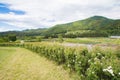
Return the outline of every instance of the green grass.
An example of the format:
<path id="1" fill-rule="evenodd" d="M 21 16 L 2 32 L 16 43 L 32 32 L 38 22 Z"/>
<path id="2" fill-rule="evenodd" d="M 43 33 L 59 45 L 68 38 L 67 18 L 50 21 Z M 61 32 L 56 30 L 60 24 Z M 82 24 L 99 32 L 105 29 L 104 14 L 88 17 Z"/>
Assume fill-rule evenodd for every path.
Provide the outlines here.
<path id="1" fill-rule="evenodd" d="M 15 50 L 8 48 L 10 47 L 6 48 L 0 47 L 0 61 L 1 61 L 6 58 L 13 54 L 13 53 Z"/>
<path id="2" fill-rule="evenodd" d="M 67 72 L 67 71 L 62 68 L 62 66 L 57 66 L 54 62 L 50 61 L 49 60 L 34 53 L 26 49 L 21 48 L 7 47 L 0 47 L 0 80 L 75 80 L 75 78 L 69 76 L 71 75 Z"/>
<path id="3" fill-rule="evenodd" d="M 120 39 L 116 39 L 104 38 L 66 38 L 64 39 L 66 43 L 67 42 L 78 43 L 89 44 L 120 44 Z"/>

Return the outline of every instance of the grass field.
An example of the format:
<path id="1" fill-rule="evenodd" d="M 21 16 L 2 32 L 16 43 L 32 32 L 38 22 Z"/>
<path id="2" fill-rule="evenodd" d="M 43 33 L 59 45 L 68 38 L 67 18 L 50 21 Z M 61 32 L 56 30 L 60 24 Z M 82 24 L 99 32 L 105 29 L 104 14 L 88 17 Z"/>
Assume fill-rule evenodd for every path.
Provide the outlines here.
<path id="1" fill-rule="evenodd" d="M 106 38 L 73 38 L 75 39 L 71 38 L 65 38 L 64 40 L 67 42 L 77 43 L 90 44 L 117 44 L 118 45 L 119 44 L 120 46 L 120 39 L 116 39 Z"/>
<path id="2" fill-rule="evenodd" d="M 71 77 L 70 76 L 68 72 L 64 70 L 61 66 L 58 66 L 53 62 L 30 51 L 22 48 L 6 47 L 0 47 L 0 80 L 75 80 L 75 78 Z"/>

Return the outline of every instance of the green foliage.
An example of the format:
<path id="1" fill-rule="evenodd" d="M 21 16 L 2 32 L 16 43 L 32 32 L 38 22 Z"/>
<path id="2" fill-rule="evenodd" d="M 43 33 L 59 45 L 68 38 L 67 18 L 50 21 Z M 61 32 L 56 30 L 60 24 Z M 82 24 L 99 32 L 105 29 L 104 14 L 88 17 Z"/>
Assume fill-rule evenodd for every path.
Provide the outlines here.
<path id="1" fill-rule="evenodd" d="M 1 38 L 0 37 L 0 42 L 4 42 L 5 41 Z"/>
<path id="2" fill-rule="evenodd" d="M 62 35 L 58 35 L 58 41 L 61 43 L 64 41 Z"/>
<path id="3" fill-rule="evenodd" d="M 60 64 L 64 65 L 65 68 L 69 70 L 71 71 L 69 72 L 75 72 L 79 75 L 80 75 L 81 80 L 119 80 L 120 78 L 120 64 L 119 66 L 120 60 L 119 56 L 118 54 L 120 53 L 119 51 L 116 55 L 116 51 L 107 49 L 106 50 L 97 48 L 94 49 L 90 52 L 89 53 L 87 49 L 80 50 L 80 48 L 70 47 L 64 46 L 58 45 L 60 44 L 46 43 L 34 44 L 14 44 L 10 43 L 12 44 L 0 44 L 0 46 L 17 46 L 25 48 L 35 52 L 42 56 L 45 56 L 47 59 L 55 61 L 56 63 L 60 65 Z"/>
<path id="4" fill-rule="evenodd" d="M 115 53 L 118 58 L 120 59 L 120 46 L 118 46 Z"/>
<path id="5" fill-rule="evenodd" d="M 8 37 L 0 37 L 0 42 L 8 42 L 8 40 L 9 42 Z"/>
<path id="6" fill-rule="evenodd" d="M 108 44 L 108 46 L 111 45 L 115 44 L 113 45 L 119 45 L 120 43 L 120 39 L 116 39 L 106 38 L 103 37 L 103 38 L 94 37 L 96 38 L 64 38 L 64 40 L 65 42 L 76 43 L 89 44 L 101 44 L 99 43 L 104 44 Z M 119 49 L 119 46 L 118 47 Z M 119 51 L 118 50 L 118 52 L 119 52 Z"/>
<path id="7" fill-rule="evenodd" d="M 65 24 L 62 24 L 54 26 L 51 28 L 47 30 L 47 32 L 49 35 L 50 37 L 50 35 L 61 34 L 65 34 L 64 37 L 74 38 L 75 37 L 107 37 L 109 35 L 120 35 L 120 20 L 114 20 L 110 19 L 100 16 L 94 16 L 87 19 L 83 20 L 81 20 Z M 70 31 L 75 32 L 79 30 L 80 32 L 74 33 L 70 33 L 72 32 Z M 82 30 L 86 31 L 82 33 L 81 33 Z M 54 35 L 53 37 L 55 37 Z"/>
<path id="8" fill-rule="evenodd" d="M 56 25 L 50 28 L 46 29 L 47 28 L 39 29 L 31 29 L 20 31 L 14 31 L 2 32 L 1 31 L 0 36 L 8 36 L 10 34 L 16 34 L 17 37 L 21 39 L 21 38 L 24 39 L 26 35 L 27 37 L 34 36 L 45 36 L 45 38 L 50 38 L 48 37 L 57 38 L 59 34 L 62 34 L 63 37 L 75 38 L 76 37 L 106 37 L 112 35 L 120 35 L 120 20 L 114 20 L 110 19 L 100 16 L 94 16 L 89 18 L 88 18 L 84 20 L 81 20 L 69 23 Z"/>
<path id="9" fill-rule="evenodd" d="M 38 38 L 37 36 L 37 41 L 40 42 L 41 42 L 43 38 L 44 37 L 40 36 Z"/>
<path id="10" fill-rule="evenodd" d="M 66 33 L 65 36 L 66 37 L 70 38 L 81 37 L 108 37 L 108 36 L 107 32 L 103 31 L 98 31 L 88 30 L 84 30 L 84 33 L 81 29 L 81 31 L 73 32 L 74 31 Z"/>
<path id="11" fill-rule="evenodd" d="M 8 37 L 9 41 L 13 41 L 13 42 L 17 40 L 16 35 L 9 35 Z"/>

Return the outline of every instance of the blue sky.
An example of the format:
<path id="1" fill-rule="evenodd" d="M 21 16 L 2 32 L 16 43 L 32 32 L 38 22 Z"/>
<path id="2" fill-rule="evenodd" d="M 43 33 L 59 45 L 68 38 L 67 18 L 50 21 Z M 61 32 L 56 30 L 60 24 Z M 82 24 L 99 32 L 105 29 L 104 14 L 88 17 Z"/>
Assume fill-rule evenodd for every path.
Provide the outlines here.
<path id="1" fill-rule="evenodd" d="M 120 19 L 120 0 L 33 0 L 0 0 L 0 33 L 1 31 L 16 30 L 32 29 L 39 28 L 44 28 L 53 26 L 57 24 L 66 23 L 78 20 L 80 20 L 96 15 L 104 16 L 109 18 L 116 19 Z"/>
<path id="2" fill-rule="evenodd" d="M 10 10 L 8 7 L 10 6 L 8 4 L 0 3 L 0 13 L 3 14 L 7 14 L 11 12 L 12 12 L 18 15 L 24 15 L 26 13 L 24 11 L 14 10 Z"/>
<path id="3" fill-rule="evenodd" d="M 9 4 L 1 3 L 0 4 L 0 14 L 8 14 L 12 13 L 16 15 L 24 15 L 26 13 L 24 11 L 16 10 L 9 9 L 10 4 L 9 6 Z M 3 22 L 1 18 L 0 23 L 0 31 L 7 31 L 11 30 L 9 31 L 16 30 L 23 30 L 21 28 L 16 26 L 7 24 L 6 22 L 7 20 L 5 21 L 4 19 Z M 8 21 L 9 21 L 10 20 L 8 20 Z"/>

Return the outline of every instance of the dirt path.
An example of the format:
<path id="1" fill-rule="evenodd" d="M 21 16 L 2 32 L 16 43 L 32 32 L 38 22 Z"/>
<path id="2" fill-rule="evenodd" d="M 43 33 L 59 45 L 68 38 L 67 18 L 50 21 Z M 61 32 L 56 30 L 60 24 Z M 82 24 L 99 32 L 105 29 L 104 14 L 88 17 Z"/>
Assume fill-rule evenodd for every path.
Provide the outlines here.
<path id="1" fill-rule="evenodd" d="M 20 48 L 8 48 L 8 50 L 11 49 L 13 49 L 12 54 L 11 54 L 11 51 L 7 51 L 7 52 L 6 51 L 2 51 L 2 49 L 0 50 L 0 54 L 4 53 L 4 52 L 6 53 L 8 52 L 10 54 L 9 57 L 5 57 L 5 59 L 2 59 L 0 65 L 0 80 L 75 80 L 72 78 L 70 78 L 70 76 L 67 71 L 66 71 L 60 66 L 55 65 L 52 61 L 50 61 L 43 57 L 41 57 L 35 53 L 32 52 L 28 50 Z"/>

